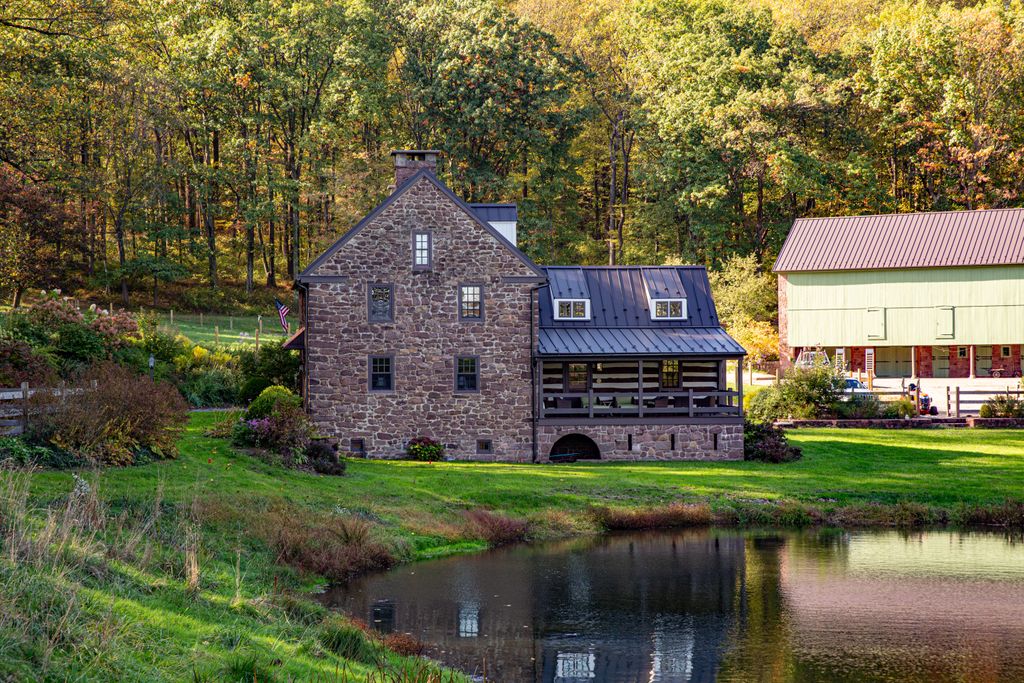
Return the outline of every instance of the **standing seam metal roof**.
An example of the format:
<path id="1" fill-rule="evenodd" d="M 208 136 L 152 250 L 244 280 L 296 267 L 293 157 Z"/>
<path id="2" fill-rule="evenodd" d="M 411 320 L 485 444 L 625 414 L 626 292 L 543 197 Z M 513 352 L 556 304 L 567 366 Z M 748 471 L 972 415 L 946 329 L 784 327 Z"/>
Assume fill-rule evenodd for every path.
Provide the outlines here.
<path id="1" fill-rule="evenodd" d="M 796 219 L 773 268 L 774 272 L 788 272 L 1008 265 L 1024 264 L 1024 209 L 995 209 L 991 210 L 960 211 Z"/>
<path id="2" fill-rule="evenodd" d="M 706 269 L 698 266 L 681 267 L 545 267 L 550 285 L 538 289 L 540 324 L 538 347 L 539 355 L 714 355 L 741 356 L 746 352 L 721 328 L 710 292 Z M 667 282 L 687 293 L 688 320 L 651 320 L 647 295 L 649 277 L 657 282 Z M 591 296 L 591 320 L 554 320 L 552 293 L 565 292 L 569 280 L 575 282 L 574 291 L 578 291 L 580 278 Z"/>

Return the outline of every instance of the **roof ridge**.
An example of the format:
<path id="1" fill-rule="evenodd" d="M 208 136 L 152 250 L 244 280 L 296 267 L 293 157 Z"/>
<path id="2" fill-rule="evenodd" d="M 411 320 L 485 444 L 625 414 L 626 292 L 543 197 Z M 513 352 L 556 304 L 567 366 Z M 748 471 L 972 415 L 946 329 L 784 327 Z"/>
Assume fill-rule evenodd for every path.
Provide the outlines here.
<path id="1" fill-rule="evenodd" d="M 829 220 L 863 219 L 870 218 L 883 218 L 901 216 L 918 216 L 944 214 L 963 214 L 968 215 L 982 213 L 1024 211 L 1024 207 L 999 207 L 997 208 L 975 209 L 963 209 L 957 210 L 953 209 L 929 211 L 899 212 L 845 215 L 815 216 L 798 217 L 794 220 L 794 224 L 798 222 Z"/>

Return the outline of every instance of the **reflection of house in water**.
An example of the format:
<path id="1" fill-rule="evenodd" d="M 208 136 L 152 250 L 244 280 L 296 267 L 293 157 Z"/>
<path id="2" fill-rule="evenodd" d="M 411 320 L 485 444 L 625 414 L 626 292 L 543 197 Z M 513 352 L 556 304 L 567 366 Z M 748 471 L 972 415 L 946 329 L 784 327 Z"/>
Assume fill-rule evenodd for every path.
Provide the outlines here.
<path id="1" fill-rule="evenodd" d="M 436 646 L 438 655 L 468 671 L 484 670 L 503 683 L 529 682 L 572 683 L 628 682 L 673 683 L 714 680 L 723 644 L 735 621 L 744 563 L 744 543 L 741 538 L 700 533 L 673 535 L 616 537 L 537 548 L 518 548 L 496 553 L 421 564 L 394 573 L 365 579 L 339 598 L 339 605 L 357 616 L 366 616 L 375 627 L 413 633 Z"/>

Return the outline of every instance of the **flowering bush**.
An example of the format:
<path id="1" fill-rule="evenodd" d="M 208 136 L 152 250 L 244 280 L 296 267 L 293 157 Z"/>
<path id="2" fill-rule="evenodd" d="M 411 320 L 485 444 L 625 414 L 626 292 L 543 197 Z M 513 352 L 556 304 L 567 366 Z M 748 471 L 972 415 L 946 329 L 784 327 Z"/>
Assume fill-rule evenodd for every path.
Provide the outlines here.
<path id="1" fill-rule="evenodd" d="M 232 434 L 233 441 L 239 445 L 261 447 L 283 456 L 286 466 L 304 465 L 306 450 L 314 434 L 313 427 L 301 406 L 301 400 L 283 387 L 270 387 L 258 397 Z"/>
<path id="2" fill-rule="evenodd" d="M 91 462 L 110 465 L 130 465 L 140 456 L 172 457 L 175 453 L 175 443 L 187 420 L 187 406 L 178 391 L 172 385 L 153 381 L 148 377 L 112 363 L 102 363 L 91 367 L 76 378 L 67 392 L 61 393 L 41 391 L 34 394 L 28 433 L 33 441 L 54 446 Z"/>
<path id="3" fill-rule="evenodd" d="M 411 440 L 406 447 L 406 453 L 409 458 L 413 460 L 424 461 L 433 461 L 442 459 L 444 455 L 444 445 L 428 437 L 418 437 Z"/>

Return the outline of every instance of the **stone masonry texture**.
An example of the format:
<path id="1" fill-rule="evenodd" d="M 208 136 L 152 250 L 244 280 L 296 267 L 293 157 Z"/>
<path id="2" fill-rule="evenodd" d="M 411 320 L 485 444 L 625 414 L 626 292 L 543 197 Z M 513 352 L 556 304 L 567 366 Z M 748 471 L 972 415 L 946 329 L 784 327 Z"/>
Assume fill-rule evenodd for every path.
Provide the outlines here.
<path id="1" fill-rule="evenodd" d="M 530 461 L 532 454 L 531 389 L 531 283 L 506 283 L 501 277 L 524 277 L 537 275 L 426 179 L 422 177 L 319 267 L 314 275 L 347 275 L 347 281 L 309 284 L 306 339 L 307 407 L 319 430 L 337 439 L 342 450 L 349 449 L 350 439 L 363 438 L 368 457 L 398 457 L 412 437 L 427 436 L 446 444 L 449 458 Z M 369 284 L 394 285 L 394 323 L 368 323 L 367 296 Z M 484 322 L 459 320 L 458 285 L 470 283 L 484 285 Z M 368 358 L 376 354 L 394 356 L 394 391 L 368 391 Z M 462 355 L 479 357 L 480 390 L 472 393 L 455 392 L 455 358 Z M 412 234 L 418 230 L 430 230 L 433 243 L 433 268 L 425 271 L 412 270 Z M 477 454 L 477 440 L 491 440 L 494 454 Z"/>
<path id="2" fill-rule="evenodd" d="M 550 425 L 541 424 L 538 429 L 539 452 L 541 461 L 547 461 L 552 446 L 562 437 L 572 434 L 581 434 L 593 440 L 599 448 L 602 460 L 741 460 L 743 456 L 743 426 L 733 424 L 681 424 L 675 425 L 653 424 L 596 424 Z M 675 435 L 675 449 L 672 448 L 672 435 Z M 717 451 L 715 447 L 715 435 L 717 435 Z M 632 440 L 632 451 L 628 448 Z"/>

